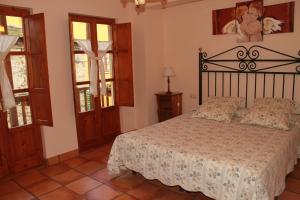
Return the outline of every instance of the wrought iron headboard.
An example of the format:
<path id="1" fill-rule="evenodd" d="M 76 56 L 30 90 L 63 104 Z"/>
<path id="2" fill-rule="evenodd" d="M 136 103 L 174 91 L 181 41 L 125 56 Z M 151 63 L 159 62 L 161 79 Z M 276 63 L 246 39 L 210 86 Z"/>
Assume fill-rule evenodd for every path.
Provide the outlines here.
<path id="1" fill-rule="evenodd" d="M 229 89 L 229 96 L 232 95 L 232 75 L 237 76 L 237 96 L 240 96 L 240 76 L 243 75 L 245 79 L 245 88 L 246 108 L 248 103 L 249 90 L 249 76 L 253 76 L 254 81 L 254 86 L 252 86 L 254 90 L 252 95 L 256 98 L 257 96 L 257 77 L 262 75 L 263 83 L 263 97 L 266 97 L 266 76 L 271 76 L 272 84 L 272 95 L 273 99 L 275 96 L 276 80 L 278 76 L 282 76 L 281 87 L 282 93 L 281 97 L 286 99 L 285 91 L 287 83 L 286 79 L 288 76 L 291 80 L 291 84 L 290 87 L 292 90 L 290 98 L 294 100 L 297 85 L 296 84 L 296 76 L 300 75 L 300 50 L 297 56 L 292 56 L 288 54 L 257 45 L 255 45 L 248 48 L 244 46 L 238 46 L 209 57 L 207 53 L 199 49 L 199 105 L 201 105 L 203 100 L 203 86 L 207 86 L 207 96 L 211 96 L 210 79 L 212 73 L 214 76 L 214 96 L 217 96 L 217 82 L 221 81 L 222 87 L 221 92 L 223 97 L 225 92 L 225 76 L 228 75 Z M 266 58 L 261 54 L 276 54 L 270 58 Z M 203 76 L 207 73 L 207 85 L 205 85 Z M 227 58 L 226 54 L 233 54 L 234 59 Z M 226 55 L 226 59 L 220 58 Z M 266 66 L 266 64 L 273 64 L 270 66 Z M 264 65 L 260 68 L 259 64 Z M 233 66 L 237 64 L 237 68 Z M 232 55 L 228 56 L 232 58 Z M 221 78 L 217 77 L 221 76 Z"/>

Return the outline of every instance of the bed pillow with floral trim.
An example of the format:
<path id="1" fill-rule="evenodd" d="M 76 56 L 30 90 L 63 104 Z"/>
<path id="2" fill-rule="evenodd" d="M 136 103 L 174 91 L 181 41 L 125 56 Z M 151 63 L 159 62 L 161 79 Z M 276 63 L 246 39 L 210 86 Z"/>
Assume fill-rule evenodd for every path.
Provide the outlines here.
<path id="1" fill-rule="evenodd" d="M 300 129 L 300 115 L 298 114 L 293 114 L 290 120 L 291 125 L 292 125 Z"/>
<path id="2" fill-rule="evenodd" d="M 255 105 L 251 108 L 250 108 L 248 113 L 242 118 L 241 123 L 247 124 L 256 125 L 284 130 L 289 130 L 290 118 L 291 114 L 284 109 L 278 109 L 280 108 L 275 109 L 271 106 L 267 107 L 268 106 Z"/>
<path id="3" fill-rule="evenodd" d="M 206 102 L 200 106 L 199 107 L 193 114 L 192 116 L 195 117 L 203 118 L 213 120 L 219 121 L 223 121 L 229 123 L 230 123 L 234 115 L 238 108 L 237 104 L 226 102 L 210 101 L 212 102 Z"/>
<path id="4" fill-rule="evenodd" d="M 284 110 L 286 113 L 290 113 L 290 114 L 294 112 L 295 110 L 295 103 L 293 100 L 280 98 L 271 98 L 267 97 L 269 98 L 261 98 L 255 99 L 254 104 L 256 106 L 264 107 L 266 108 L 270 108 L 270 107 L 275 110 L 280 110 L 280 111 Z"/>
<path id="5" fill-rule="evenodd" d="M 231 103 L 235 105 L 239 105 L 237 106 L 242 109 L 243 108 L 245 108 L 245 105 L 246 99 L 242 97 L 218 97 L 214 96 L 212 97 L 207 97 L 209 98 L 205 101 L 208 102 L 225 103 Z"/>

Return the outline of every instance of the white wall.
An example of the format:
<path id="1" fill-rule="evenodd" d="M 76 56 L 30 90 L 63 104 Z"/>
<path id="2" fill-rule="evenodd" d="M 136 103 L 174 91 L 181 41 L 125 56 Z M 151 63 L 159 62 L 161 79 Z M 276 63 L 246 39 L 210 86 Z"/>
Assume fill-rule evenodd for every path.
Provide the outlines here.
<path id="1" fill-rule="evenodd" d="M 162 90 L 164 81 L 162 75 L 161 76 L 163 65 L 163 23 L 161 10 L 153 10 L 137 14 L 137 13 L 132 6 L 130 9 L 130 16 L 132 24 L 133 46 L 133 58 L 135 68 L 134 75 L 135 105 L 136 109 L 134 112 L 135 116 L 128 113 L 127 111 L 121 118 L 125 122 L 131 121 L 127 118 L 135 117 L 135 124 L 131 124 L 131 128 L 127 127 L 130 123 L 123 123 L 127 125 L 126 130 L 129 130 L 141 128 L 157 122 L 157 109 L 156 98 L 154 94 Z M 122 108 L 122 110 L 128 110 L 128 108 Z"/>
<path id="2" fill-rule="evenodd" d="M 121 124 L 123 132 L 134 129 L 143 127 L 157 122 L 157 107 L 154 93 L 166 90 L 166 82 L 161 75 L 163 66 L 173 66 L 177 77 L 171 79 L 172 91 L 183 91 L 183 106 L 184 112 L 191 110 L 197 106 L 198 102 L 198 48 L 201 47 L 211 54 L 221 50 L 227 49 L 236 45 L 235 35 L 212 36 L 212 23 L 211 10 L 235 6 L 236 0 L 207 0 L 182 6 L 169 8 L 164 10 L 149 10 L 138 15 L 132 5 L 124 9 L 119 0 L 66 0 L 62 1 L 54 0 L 0 0 L 0 4 L 33 8 L 33 13 L 45 12 L 50 84 L 54 123 L 54 127 L 43 127 L 44 153 L 47 158 L 78 148 L 77 142 L 71 74 L 68 21 L 68 12 L 114 18 L 119 22 L 131 22 L 132 26 L 135 104 L 135 108 L 121 108 Z M 286 52 L 294 54 L 298 51 L 300 42 L 299 32 L 300 4 L 296 1 L 295 32 L 291 33 L 266 36 L 260 44 Z M 264 0 L 266 5 L 284 2 L 289 0 Z"/>
<path id="3" fill-rule="evenodd" d="M 149 124 L 148 110 L 144 110 L 145 106 L 151 106 L 151 118 L 154 118 L 154 109 L 153 94 L 150 95 L 148 91 L 153 92 L 157 90 L 157 85 L 149 85 L 147 80 L 157 75 L 145 70 L 146 66 L 156 67 L 161 65 L 162 49 L 154 52 L 154 53 L 146 51 L 146 48 L 154 48 L 158 42 L 146 42 L 147 38 L 151 40 L 152 34 L 159 34 L 154 30 L 162 31 L 161 24 L 151 20 L 153 18 L 147 14 L 137 16 L 135 11 L 132 5 L 128 5 L 126 9 L 118 0 L 65 0 L 61 1 L 57 0 L 0 0 L 0 4 L 30 8 L 32 8 L 33 13 L 45 13 L 46 38 L 47 46 L 51 97 L 54 123 L 54 127 L 43 127 L 43 133 L 44 153 L 46 158 L 70 151 L 78 148 L 74 110 L 71 73 L 68 21 L 68 13 L 73 13 L 112 18 L 116 18 L 118 23 L 127 22 L 133 22 L 133 27 L 134 72 L 135 108 L 121 108 L 121 128 L 123 132 L 142 127 Z M 155 19 L 160 22 L 160 16 L 155 15 Z M 151 53 L 148 59 L 145 58 L 147 53 Z M 152 24 L 146 27 L 146 23 Z"/>
<path id="4" fill-rule="evenodd" d="M 238 45 L 235 35 L 212 35 L 212 10 L 224 8 L 234 7 L 236 2 L 241 2 L 241 0 L 206 0 L 178 7 L 173 7 L 165 10 L 163 15 L 164 19 L 164 65 L 173 66 L 177 75 L 172 84 L 178 90 L 183 92 L 183 110 L 186 112 L 195 108 L 198 104 L 198 82 L 199 78 L 198 74 L 199 70 L 198 59 L 198 48 L 202 48 L 211 55 L 213 55 Z M 269 35 L 264 37 L 264 41 L 257 44 L 281 51 L 296 56 L 300 48 L 300 39 L 299 35 L 300 31 L 300 2 L 295 1 L 296 5 L 295 10 L 295 33 L 289 33 Z M 264 0 L 264 4 L 267 5 L 276 4 L 284 2 L 291 2 L 288 0 Z M 244 43 L 243 45 L 249 46 L 255 43 Z M 300 97 L 297 98 L 300 102 Z"/>
<path id="5" fill-rule="evenodd" d="M 48 62 L 52 108 L 54 123 L 54 127 L 43 127 L 43 140 L 45 157 L 51 157 L 78 148 L 74 110 L 71 74 L 70 51 L 69 44 L 68 13 L 76 13 L 115 18 L 117 18 L 120 22 L 129 20 L 128 15 L 128 10 L 123 8 L 121 4 L 117 1 L 105 0 L 100 1 L 86 0 L 84 2 L 80 0 L 66 0 L 62 1 L 54 0 L 49 1 L 47 0 L 1 0 L 0 3 L 2 4 L 25 7 L 32 8 L 33 13 L 45 13 L 46 38 L 48 55 Z"/>

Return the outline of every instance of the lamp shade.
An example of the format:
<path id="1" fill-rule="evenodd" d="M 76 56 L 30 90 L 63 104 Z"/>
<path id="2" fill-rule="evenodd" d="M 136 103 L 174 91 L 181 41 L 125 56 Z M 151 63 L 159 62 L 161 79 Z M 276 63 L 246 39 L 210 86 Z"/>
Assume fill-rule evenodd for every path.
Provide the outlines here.
<path id="1" fill-rule="evenodd" d="M 138 5 L 144 5 L 146 2 L 146 0 L 135 0 L 135 4 Z"/>
<path id="2" fill-rule="evenodd" d="M 170 77 L 175 76 L 175 72 L 174 72 L 173 68 L 169 67 L 165 67 L 163 71 L 163 76 L 166 77 Z"/>

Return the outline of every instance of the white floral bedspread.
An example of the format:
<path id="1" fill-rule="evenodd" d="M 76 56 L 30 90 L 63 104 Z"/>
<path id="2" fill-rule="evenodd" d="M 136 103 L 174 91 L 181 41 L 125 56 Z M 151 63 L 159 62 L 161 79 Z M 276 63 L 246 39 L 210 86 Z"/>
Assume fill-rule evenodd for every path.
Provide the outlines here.
<path id="1" fill-rule="evenodd" d="M 187 191 L 199 191 L 212 198 L 219 200 L 262 200 L 268 199 L 273 200 L 274 196 L 278 196 L 285 189 L 285 178 L 286 174 L 292 171 L 295 163 L 297 162 L 297 150 L 299 143 L 299 129 L 294 128 L 289 131 L 285 131 L 240 124 L 237 121 L 230 124 L 197 118 L 193 118 L 188 114 L 146 128 L 121 135 L 116 138 L 111 151 L 108 163 L 108 168 L 111 173 L 117 174 L 126 169 L 130 169 L 140 173 L 147 179 L 158 179 L 163 183 L 170 186 L 179 185 Z"/>

